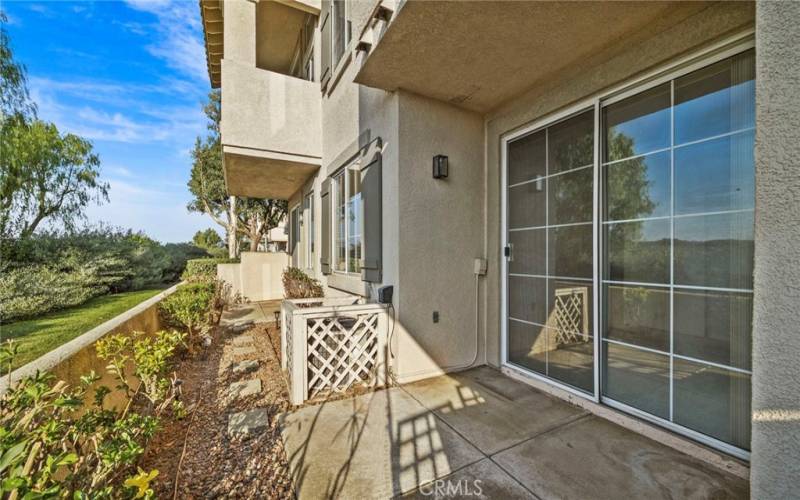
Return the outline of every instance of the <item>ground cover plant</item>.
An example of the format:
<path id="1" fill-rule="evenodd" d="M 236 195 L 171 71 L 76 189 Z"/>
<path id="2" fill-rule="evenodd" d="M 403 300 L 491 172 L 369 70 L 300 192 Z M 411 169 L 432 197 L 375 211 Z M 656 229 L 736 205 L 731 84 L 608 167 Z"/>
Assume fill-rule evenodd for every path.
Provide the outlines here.
<path id="1" fill-rule="evenodd" d="M 128 402 L 123 408 L 110 407 L 104 402 L 113 389 L 97 383 L 99 378 L 95 373 L 84 374 L 75 388 L 47 373 L 37 373 L 20 381 L 0 399 L 0 493 L 7 498 L 151 498 L 153 493 L 148 484 L 159 474 L 157 470 L 144 471 L 135 467 L 148 442 L 155 434 L 162 418 L 183 418 L 185 414 L 179 401 L 178 384 L 169 375 L 176 352 L 182 346 L 185 334 L 173 331 L 160 331 L 151 336 L 138 333 L 113 335 L 97 342 L 98 356 L 109 363 L 107 369 L 117 382 L 117 390 L 124 391 Z M 7 342 L 0 353 L 0 363 L 10 364 L 15 356 L 16 346 Z"/>

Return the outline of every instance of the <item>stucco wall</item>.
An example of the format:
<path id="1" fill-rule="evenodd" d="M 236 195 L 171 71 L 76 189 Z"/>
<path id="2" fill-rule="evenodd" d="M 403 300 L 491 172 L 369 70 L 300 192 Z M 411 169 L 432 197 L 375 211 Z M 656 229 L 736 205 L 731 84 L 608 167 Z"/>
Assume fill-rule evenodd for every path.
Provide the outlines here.
<path id="1" fill-rule="evenodd" d="M 224 30 L 223 38 L 224 44 L 224 58 L 255 66 L 256 58 L 256 34 L 255 30 L 256 20 L 256 5 L 253 1 L 241 0 L 222 2 L 223 8 L 224 25 L 229 28 Z"/>
<path id="2" fill-rule="evenodd" d="M 488 255 L 488 266 L 486 299 L 487 359 L 491 365 L 499 365 L 501 340 L 500 330 L 501 318 L 500 290 L 501 278 L 501 203 L 500 140 L 503 135 L 631 78 L 712 43 L 722 38 L 752 27 L 754 22 L 754 5 L 745 1 L 715 4 L 678 24 L 671 27 L 649 26 L 627 39 L 621 41 L 575 67 L 569 68 L 487 115 L 487 206 L 486 243 Z"/>
<path id="3" fill-rule="evenodd" d="M 217 264 L 217 277 L 231 285 L 234 292 L 239 293 L 251 301 L 273 300 L 283 298 L 282 273 L 290 263 L 288 254 L 281 252 L 272 253 L 262 252 L 241 252 L 241 263 Z"/>
<path id="4" fill-rule="evenodd" d="M 320 102 L 319 87 L 316 83 L 264 70 L 226 58 L 222 60 L 222 79 L 223 83 L 221 128 L 223 136 L 223 144 L 285 154 L 297 155 L 313 159 L 321 157 Z"/>
<path id="5" fill-rule="evenodd" d="M 404 92 L 399 92 L 399 257 L 398 318 L 399 322 L 396 372 L 400 380 L 419 378 L 483 362 L 483 332 L 476 332 L 476 284 L 473 263 L 474 259 L 483 256 L 483 205 L 484 181 L 483 158 L 483 117 L 448 104 Z M 432 157 L 438 154 L 448 155 L 449 159 L 449 177 L 438 181 L 432 178 Z M 433 311 L 439 312 L 439 323 L 433 323 Z"/>
<path id="6" fill-rule="evenodd" d="M 800 303 L 800 139 L 800 11 L 800 2 L 759 2 L 757 6 L 756 27 L 757 72 L 756 87 L 756 181 L 753 370 L 753 406 L 751 488 L 752 498 L 763 499 L 797 498 L 800 493 L 800 329 L 798 325 L 798 307 Z"/>
<path id="7" fill-rule="evenodd" d="M 340 292 L 355 293 L 366 296 L 374 296 L 377 287 L 386 284 L 398 285 L 398 261 L 397 257 L 398 233 L 397 189 L 398 169 L 398 117 L 398 99 L 396 94 L 357 85 L 352 81 L 358 69 L 355 61 L 345 56 L 337 69 L 337 73 L 322 98 L 322 167 L 313 184 L 313 188 L 318 194 L 323 179 L 342 166 L 346 161 L 371 142 L 380 138 L 382 143 L 382 153 L 383 233 L 382 238 L 383 258 L 382 283 L 370 284 L 361 281 L 359 276 L 345 276 L 337 274 L 318 276 L 326 286 L 333 286 Z M 352 30 L 354 42 L 365 24 L 376 3 L 375 1 L 349 2 L 349 14 L 353 25 Z M 321 218 L 321 206 L 317 193 L 317 213 Z M 317 224 L 317 241 L 321 241 L 320 225 Z"/>

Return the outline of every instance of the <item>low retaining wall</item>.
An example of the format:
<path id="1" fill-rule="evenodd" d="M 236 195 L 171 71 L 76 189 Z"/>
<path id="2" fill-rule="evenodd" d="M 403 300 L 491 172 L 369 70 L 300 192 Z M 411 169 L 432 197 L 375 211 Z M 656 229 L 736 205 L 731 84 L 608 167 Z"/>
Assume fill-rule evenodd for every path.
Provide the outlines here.
<path id="1" fill-rule="evenodd" d="M 97 357 L 95 346 L 97 340 L 111 333 L 129 333 L 135 331 L 141 331 L 145 333 L 154 333 L 162 328 L 158 312 L 158 303 L 176 290 L 179 285 L 176 285 L 143 302 L 114 318 L 77 337 L 31 362 L 15 370 L 0 380 L 0 394 L 5 393 L 9 386 L 15 384 L 20 380 L 37 372 L 48 371 L 54 374 L 57 380 L 63 380 L 71 385 L 78 384 L 81 376 L 93 371 L 102 377 L 97 385 L 106 385 L 113 389 L 116 384 L 115 379 L 106 373 L 105 367 L 107 363 Z M 111 406 L 124 403 L 124 395 L 115 391 L 105 399 Z"/>
<path id="2" fill-rule="evenodd" d="M 282 252 L 269 253 L 265 252 L 241 252 L 240 263 L 217 264 L 217 278 L 230 284 L 234 292 L 240 294 L 251 301 L 259 301 L 283 299 L 282 273 L 289 265 L 289 255 Z"/>

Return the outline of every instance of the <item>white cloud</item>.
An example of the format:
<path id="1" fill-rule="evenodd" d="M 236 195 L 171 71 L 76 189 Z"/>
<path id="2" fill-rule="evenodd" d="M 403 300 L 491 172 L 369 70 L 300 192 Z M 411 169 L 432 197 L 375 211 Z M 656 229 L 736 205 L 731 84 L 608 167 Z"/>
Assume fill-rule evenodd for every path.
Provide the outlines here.
<path id="1" fill-rule="evenodd" d="M 147 36 L 154 37 L 155 41 L 147 46 L 147 50 L 154 56 L 164 60 L 172 68 L 188 76 L 206 81 L 207 77 L 205 54 L 202 38 L 198 3 L 194 2 L 174 2 L 163 0 L 126 0 L 126 4 L 133 9 L 155 15 L 157 22 L 153 25 L 154 33 L 146 29 Z M 140 30 L 141 26 L 130 26 L 130 28 Z"/>
<path id="2" fill-rule="evenodd" d="M 40 78 L 30 78 L 31 97 L 38 105 L 40 117 L 54 122 L 63 130 L 77 134 L 91 140 L 110 141 L 128 143 L 146 143 L 172 141 L 180 152 L 190 145 L 194 137 L 205 130 L 205 117 L 199 105 L 159 105 L 148 99 L 148 92 L 166 92 L 163 88 L 155 86 L 126 86 L 111 82 L 75 81 L 56 81 Z"/>
<path id="3" fill-rule="evenodd" d="M 109 166 L 103 166 L 104 172 L 113 174 L 121 177 L 128 178 L 133 177 L 133 172 L 128 168 L 124 166 L 116 165 L 111 165 Z"/>

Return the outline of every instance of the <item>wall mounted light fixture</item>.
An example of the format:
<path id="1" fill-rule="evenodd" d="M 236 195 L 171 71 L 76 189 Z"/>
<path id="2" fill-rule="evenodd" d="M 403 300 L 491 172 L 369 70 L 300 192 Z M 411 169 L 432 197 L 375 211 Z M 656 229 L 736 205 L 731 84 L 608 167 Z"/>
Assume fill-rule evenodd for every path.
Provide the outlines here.
<path id="1" fill-rule="evenodd" d="M 448 177 L 448 172 L 449 168 L 448 163 L 448 157 L 444 155 L 437 155 L 433 157 L 433 179 L 443 179 Z"/>

